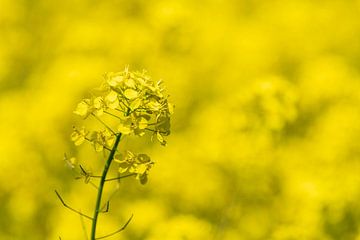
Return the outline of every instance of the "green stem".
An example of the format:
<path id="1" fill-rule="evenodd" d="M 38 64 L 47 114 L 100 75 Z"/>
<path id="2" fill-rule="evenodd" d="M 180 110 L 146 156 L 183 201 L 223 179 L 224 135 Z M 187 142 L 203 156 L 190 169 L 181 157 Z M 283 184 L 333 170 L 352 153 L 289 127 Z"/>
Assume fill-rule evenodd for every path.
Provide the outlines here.
<path id="1" fill-rule="evenodd" d="M 115 154 L 121 138 L 121 133 L 119 133 L 116 138 L 116 140 L 111 151 L 107 160 L 104 167 L 100 182 L 98 189 L 98 191 L 95 208 L 93 219 L 92 221 L 91 240 L 95 240 L 96 238 L 96 231 L 97 221 L 100 210 L 101 201 L 104 184 L 106 180 L 106 176 L 110 166 Z"/>

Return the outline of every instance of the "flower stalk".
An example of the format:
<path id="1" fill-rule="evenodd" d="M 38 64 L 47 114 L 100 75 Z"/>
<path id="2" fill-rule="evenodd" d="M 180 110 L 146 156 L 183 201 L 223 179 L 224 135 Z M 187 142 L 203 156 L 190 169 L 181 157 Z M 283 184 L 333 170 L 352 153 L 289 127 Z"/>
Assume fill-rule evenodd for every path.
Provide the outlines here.
<path id="1" fill-rule="evenodd" d="M 106 177 L 109 169 L 112 162 L 121 138 L 121 133 L 117 134 L 115 142 L 106 162 L 101 176 L 100 183 L 98 188 L 98 192 L 96 202 L 94 213 L 92 221 L 91 238 L 89 239 L 94 240 L 96 239 L 96 233 L 97 221 L 100 210 L 100 207 L 101 201 L 104 185 L 106 181 Z"/>

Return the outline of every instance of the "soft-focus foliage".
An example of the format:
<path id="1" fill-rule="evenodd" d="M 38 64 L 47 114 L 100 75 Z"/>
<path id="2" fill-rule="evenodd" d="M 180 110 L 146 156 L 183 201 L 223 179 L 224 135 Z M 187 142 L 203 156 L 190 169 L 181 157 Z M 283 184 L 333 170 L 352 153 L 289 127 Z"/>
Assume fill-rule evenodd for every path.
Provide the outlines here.
<path id="1" fill-rule="evenodd" d="M 0 0 L 0 202 L 0 239 L 25 239 L 34 240 L 53 239 L 76 240 L 84 238 L 79 216 L 63 208 L 53 191 L 57 188 L 69 204 L 86 213 L 92 212 L 96 191 L 91 186 L 74 179 L 67 166 L 87 161 L 87 170 L 94 172 L 102 165 L 103 153 L 94 151 L 89 144 L 76 148 L 69 140 L 72 123 L 81 127 L 81 118 L 72 115 L 73 107 L 86 96 L 88 89 L 100 85 L 102 72 L 117 71 L 128 64 L 133 69 L 147 69 L 155 79 L 164 79 L 176 109 L 172 119 L 172 131 L 167 148 L 130 138 L 120 144 L 120 148 L 148 153 L 156 161 L 147 185 L 136 184 L 136 179 L 126 179 L 118 184 L 118 192 L 112 196 L 110 214 L 101 216 L 99 236 L 121 227 L 133 212 L 134 218 L 126 230 L 113 239 L 229 239 L 360 239 L 360 4 L 359 0 L 298 1 L 232 0 L 214 1 L 165 0 L 155 1 L 133 0 L 88 1 Z M 109 107 L 118 105 L 111 92 L 103 99 Z M 72 136 L 76 144 L 84 142 L 82 129 Z M 101 114 L 102 103 L 94 99 L 96 114 Z M 84 104 L 77 109 L 80 115 L 88 112 Z M 127 98 L 136 99 L 136 92 L 126 91 Z M 69 157 L 68 165 L 63 160 L 64 153 L 76 153 Z M 111 196 L 113 186 L 106 186 L 106 196 Z M 140 130 L 146 121 L 137 122 Z M 136 157 L 128 155 L 131 165 Z"/>

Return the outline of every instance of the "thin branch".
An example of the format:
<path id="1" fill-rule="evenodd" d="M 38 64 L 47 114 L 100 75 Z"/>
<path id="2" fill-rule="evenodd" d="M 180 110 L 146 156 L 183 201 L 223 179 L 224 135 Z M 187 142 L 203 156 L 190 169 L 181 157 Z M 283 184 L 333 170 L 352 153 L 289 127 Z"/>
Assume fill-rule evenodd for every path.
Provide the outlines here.
<path id="1" fill-rule="evenodd" d="M 132 173 L 130 174 L 118 177 L 106 179 L 105 181 L 111 181 L 118 180 L 124 178 L 125 178 L 136 175 L 136 173 Z"/>
<path id="2" fill-rule="evenodd" d="M 122 109 L 116 108 L 115 108 L 114 110 L 116 110 L 125 114 L 127 112 Z M 119 102 L 120 104 L 120 101 Z"/>
<path id="3" fill-rule="evenodd" d="M 82 179 L 80 178 L 85 177 L 85 182 L 87 183 L 91 183 L 89 184 L 93 185 L 97 190 L 98 188 L 95 184 L 91 182 L 91 178 L 101 178 L 101 176 L 93 175 L 89 174 L 91 173 L 87 171 L 81 166 L 83 165 L 79 164 L 79 168 L 81 169 L 81 173 L 80 173 L 82 176 L 75 178 L 78 179 Z M 111 181 L 118 180 L 124 178 L 130 177 L 136 175 L 136 173 L 132 173 L 130 174 L 113 178 L 106 179 L 105 182 L 107 181 Z"/>
<path id="4" fill-rule="evenodd" d="M 79 166 L 83 174 L 83 175 L 88 176 L 89 174 L 89 172 L 88 172 L 83 168 L 81 164 L 79 164 Z"/>
<path id="5" fill-rule="evenodd" d="M 111 113 L 107 111 L 105 111 L 103 112 L 114 117 L 121 120 L 122 119 L 118 116 L 116 116 L 116 115 Z M 122 110 L 121 112 L 123 112 Z M 120 110 L 119 109 L 119 111 L 120 111 Z"/>
<path id="6" fill-rule="evenodd" d="M 118 111 L 122 113 L 127 113 L 125 111 L 121 109 L 115 108 L 114 110 Z M 126 107 L 126 106 L 125 105 L 125 107 Z"/>
<path id="7" fill-rule="evenodd" d="M 103 146 L 103 148 L 109 151 L 111 151 L 111 149 L 106 146 L 101 144 L 99 144 Z M 86 136 L 85 140 L 86 140 L 91 143 L 93 142 L 88 138 Z"/>
<path id="8" fill-rule="evenodd" d="M 74 176 L 75 180 L 78 180 L 84 178 L 82 177 L 86 177 L 85 173 L 86 174 L 87 173 L 81 165 L 79 165 L 79 166 L 81 170 L 81 172 L 78 171 L 75 167 L 71 169 L 72 171 L 72 173 L 80 174 L 80 176 Z M 98 188 L 93 182 L 92 183 L 90 179 L 88 182 L 89 183 L 96 189 L 98 189 Z"/>
<path id="9" fill-rule="evenodd" d="M 79 215 L 87 218 L 88 219 L 93 220 L 93 218 L 91 218 L 91 217 L 84 214 L 79 211 L 78 211 L 66 204 L 58 192 L 55 189 L 55 192 L 57 196 L 63 205 L 65 207 L 74 212 L 79 214 Z"/>
<path id="10" fill-rule="evenodd" d="M 98 186 L 92 182 L 90 180 L 89 182 L 91 185 L 92 186 L 96 189 L 98 190 Z"/>
<path id="11" fill-rule="evenodd" d="M 81 170 L 81 174 L 84 178 L 86 184 L 90 182 L 91 180 L 91 172 L 87 171 L 80 165 L 79 166 Z"/>
<path id="12" fill-rule="evenodd" d="M 123 226 L 118 230 L 114 232 L 107 235 L 96 238 L 94 239 L 103 239 L 114 235 L 124 230 L 130 222 L 132 220 L 133 216 L 133 213 L 130 218 L 128 220 L 124 225 L 125 226 Z"/>
<path id="13" fill-rule="evenodd" d="M 89 175 L 90 177 L 95 178 L 101 178 L 101 176 L 93 175 Z"/>
<path id="14" fill-rule="evenodd" d="M 96 189 L 98 189 L 98 186 L 95 184 L 90 180 L 87 182 L 84 183 L 88 183 Z M 75 177 L 75 180 L 78 180 L 83 178 L 83 176 L 78 176 L 80 177 Z"/>
<path id="15" fill-rule="evenodd" d="M 81 175 L 74 178 L 77 180 L 82 179 L 84 176 L 85 180 L 85 183 L 91 183 L 89 184 L 95 188 L 95 189 L 99 189 L 98 188 L 91 180 L 91 177 L 94 177 L 89 173 L 91 172 L 88 172 L 83 168 L 81 164 L 79 164 L 79 168 L 81 169 L 81 172 L 76 172 Z"/>
<path id="16" fill-rule="evenodd" d="M 159 131 L 154 130 L 149 128 L 146 128 L 144 129 L 155 133 L 158 132 L 165 135 L 165 134 L 169 134 L 167 132 Z"/>
<path id="17" fill-rule="evenodd" d="M 127 101 L 124 95 L 122 95 L 125 99 L 126 103 L 123 101 L 119 101 L 119 103 L 122 103 L 127 109 L 131 108 L 129 107 L 130 105 L 128 101 Z"/>
<path id="18" fill-rule="evenodd" d="M 121 98 L 123 99 L 120 101 L 118 102 L 124 104 L 126 108 L 129 108 L 129 104 L 130 105 L 126 97 L 125 97 L 123 92 L 119 89 L 117 89 L 113 87 L 111 87 L 112 90 L 116 92 L 123 97 Z M 125 104 L 122 100 L 124 100 L 125 100 L 128 105 Z"/>

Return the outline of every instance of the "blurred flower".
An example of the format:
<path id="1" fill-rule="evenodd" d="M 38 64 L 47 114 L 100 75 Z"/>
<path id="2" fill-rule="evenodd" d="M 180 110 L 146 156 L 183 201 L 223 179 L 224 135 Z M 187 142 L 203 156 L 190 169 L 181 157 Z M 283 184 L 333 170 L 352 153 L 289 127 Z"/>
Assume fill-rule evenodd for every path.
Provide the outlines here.
<path id="1" fill-rule="evenodd" d="M 89 134 L 89 141 L 94 145 L 95 151 L 100 152 L 105 148 L 103 147 L 112 147 L 112 146 L 114 143 L 115 139 L 115 135 L 112 133 L 107 129 L 100 131 L 94 131 Z"/>
<path id="2" fill-rule="evenodd" d="M 87 135 L 88 135 L 88 131 L 83 127 L 79 130 L 74 127 L 74 130 L 72 134 L 71 135 L 71 139 L 74 143 L 77 146 L 81 145 L 85 140 Z"/>

